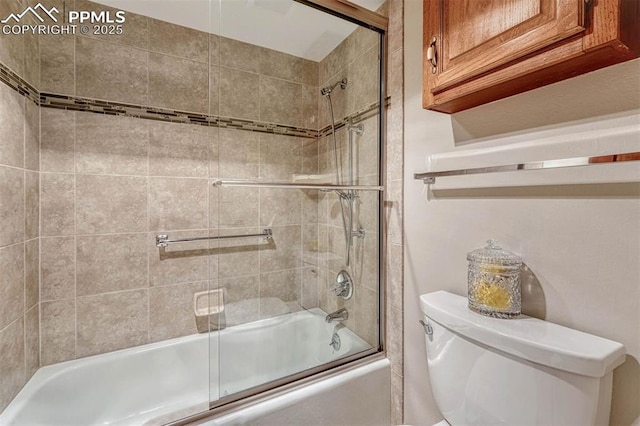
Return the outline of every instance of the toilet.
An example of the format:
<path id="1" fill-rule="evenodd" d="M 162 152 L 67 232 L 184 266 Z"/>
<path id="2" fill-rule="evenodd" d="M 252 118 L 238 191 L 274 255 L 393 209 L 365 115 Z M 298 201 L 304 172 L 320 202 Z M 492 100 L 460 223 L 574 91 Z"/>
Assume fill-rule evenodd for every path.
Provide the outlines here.
<path id="1" fill-rule="evenodd" d="M 444 418 L 437 426 L 482 425 L 562 425 L 608 425 L 612 390 L 612 371 L 625 360 L 626 351 L 622 344 L 524 315 L 509 320 L 486 317 L 468 310 L 466 298 L 443 291 L 438 291 L 420 296 L 426 345 L 429 379 L 435 401 Z"/>

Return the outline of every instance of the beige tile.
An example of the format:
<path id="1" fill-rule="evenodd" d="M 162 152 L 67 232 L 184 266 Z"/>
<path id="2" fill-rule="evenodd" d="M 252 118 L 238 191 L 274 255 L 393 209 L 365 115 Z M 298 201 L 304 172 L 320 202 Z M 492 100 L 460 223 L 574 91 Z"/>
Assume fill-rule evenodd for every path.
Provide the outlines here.
<path id="1" fill-rule="evenodd" d="M 319 243 L 318 239 L 319 235 L 317 224 L 310 224 L 312 225 L 305 224 L 302 228 L 303 236 L 302 234 L 303 241 L 302 256 L 303 266 L 319 266 Z"/>
<path id="2" fill-rule="evenodd" d="M 200 282 L 174 285 L 150 288 L 149 293 L 149 300 L 150 342 L 159 341 L 194 334 L 198 332 L 194 308 L 194 295 L 195 293 L 209 290 L 209 282 Z"/>
<path id="3" fill-rule="evenodd" d="M 402 310 L 391 307 L 387 312 L 388 319 L 387 320 L 387 336 L 386 341 L 388 350 L 387 355 L 391 363 L 391 367 L 392 371 L 402 375 L 403 369 L 403 319 Z"/>
<path id="4" fill-rule="evenodd" d="M 25 156 L 24 165 L 27 169 L 36 171 L 39 170 L 40 142 L 40 108 L 30 100 L 25 100 L 25 139 L 24 144 Z"/>
<path id="5" fill-rule="evenodd" d="M 259 225 L 259 188 L 225 187 L 211 187 L 210 189 L 210 220 L 212 228 L 217 227 L 223 228 L 257 226 Z"/>
<path id="6" fill-rule="evenodd" d="M 25 102 L 25 98 L 13 90 L 5 84 L 0 84 L 0 128 L 2 132 L 2 138 L 0 138 L 0 164 L 8 165 L 18 167 L 24 167 L 24 142 Z"/>
<path id="7" fill-rule="evenodd" d="M 28 33 L 23 35 L 24 39 L 24 79 L 38 89 L 40 85 L 40 44 L 39 40 L 40 36 Z"/>
<path id="8" fill-rule="evenodd" d="M 41 365 L 44 366 L 72 359 L 76 356 L 75 348 L 76 344 L 75 332 L 76 326 L 76 302 L 74 298 L 70 300 L 66 300 L 41 303 L 41 323 L 40 327 L 41 331 L 41 351 L 40 355 Z"/>
<path id="9" fill-rule="evenodd" d="M 2 274 L 0 289 L 0 330 L 24 315 L 25 310 L 24 287 L 24 244 L 16 244 L 0 249 L 0 270 Z"/>
<path id="10" fill-rule="evenodd" d="M 96 34 L 92 31 L 85 35 L 80 34 L 80 36 L 107 41 L 113 43 L 121 44 L 146 49 L 149 47 L 149 24 L 150 18 L 127 11 L 125 17 L 125 22 L 119 24 L 122 28 L 122 34 L 116 34 L 112 33 L 106 34 Z M 87 10 L 99 12 L 104 11 L 110 12 L 112 17 L 120 9 L 109 7 L 95 2 L 91 2 L 83 0 L 76 0 L 75 10 Z"/>
<path id="11" fill-rule="evenodd" d="M 392 180 L 387 187 L 387 201 L 392 202 L 386 204 L 387 206 L 385 214 L 387 223 L 387 230 L 389 238 L 389 242 L 400 245 L 403 244 L 403 223 L 402 214 L 403 210 L 402 189 L 402 180 Z"/>
<path id="12" fill-rule="evenodd" d="M 219 174 L 221 178 L 242 179 L 254 179 L 259 176 L 260 150 L 260 141 L 258 133 L 241 130 L 224 129 L 220 129 L 219 134 Z"/>
<path id="13" fill-rule="evenodd" d="M 155 122 L 151 122 L 149 130 L 149 172 L 151 176 L 207 177 L 209 172 L 210 128 L 205 126 L 186 124 Z"/>
<path id="14" fill-rule="evenodd" d="M 3 35 L 0 45 L 0 61 L 12 70 L 19 75 L 23 75 L 24 69 L 24 37 L 17 35 Z M 17 2 L 0 2 L 0 15 L 4 19 L 12 13 L 19 14 L 25 9 Z M 11 25 L 15 22 L 11 21 Z"/>
<path id="15" fill-rule="evenodd" d="M 262 226 L 273 225 L 300 225 L 302 222 L 302 203 L 304 194 L 300 190 L 288 189 L 260 188 L 260 223 Z"/>
<path id="16" fill-rule="evenodd" d="M 87 113 L 76 113 L 76 130 L 75 161 L 77 173 L 139 175 L 146 175 L 148 170 L 147 165 L 148 121 L 134 118 Z"/>
<path id="17" fill-rule="evenodd" d="M 212 115 L 218 115 L 220 110 L 220 67 L 211 65 L 209 68 L 209 109 L 208 113 Z"/>
<path id="18" fill-rule="evenodd" d="M 379 305 L 377 292 L 360 286 L 354 291 L 354 297 L 357 314 L 355 324 L 356 329 L 359 335 L 372 346 L 378 345 L 378 309 Z"/>
<path id="19" fill-rule="evenodd" d="M 76 73 L 76 92 L 78 96 L 146 105 L 149 98 L 147 93 L 149 53 L 140 49 L 82 37 L 76 37 L 75 67 Z"/>
<path id="20" fill-rule="evenodd" d="M 403 418 L 403 377 L 395 372 L 392 372 L 391 377 L 391 424 L 396 425 L 400 425 L 404 423 Z"/>
<path id="21" fill-rule="evenodd" d="M 149 278 L 149 286 L 160 286 L 181 284 L 192 282 L 205 281 L 209 279 L 209 245 L 207 241 L 193 242 L 172 244 L 167 249 L 160 249 L 156 247 L 155 240 L 157 233 L 150 233 L 147 239 L 148 250 Z M 184 232 L 172 232 L 168 235 L 172 238 L 195 238 L 205 236 L 209 233 L 207 229 Z"/>
<path id="22" fill-rule="evenodd" d="M 259 265 L 259 248 L 261 244 L 265 244 L 258 238 L 254 239 L 245 239 L 224 241 L 220 241 L 216 250 L 218 265 L 218 270 L 217 277 L 221 279 L 250 275 L 256 275 L 260 272 Z M 240 235 L 253 234 L 261 232 L 260 228 L 233 228 L 220 231 L 217 235 Z"/>
<path id="23" fill-rule="evenodd" d="M 316 86 L 312 86 L 302 85 L 302 126 L 309 129 L 318 129 L 320 124 L 318 115 L 319 111 L 318 107 L 319 103 L 319 97 L 320 89 Z"/>
<path id="24" fill-rule="evenodd" d="M 219 64 L 224 67 L 233 68 L 254 73 L 260 73 L 261 57 L 261 52 L 268 50 L 258 46 L 237 40 L 224 37 L 219 37 L 219 50 L 220 60 Z"/>
<path id="25" fill-rule="evenodd" d="M 318 174 L 319 172 L 318 140 L 314 138 L 315 139 L 302 139 L 302 174 Z M 330 182 L 329 178 L 326 182 Z"/>
<path id="26" fill-rule="evenodd" d="M 216 178 L 220 176 L 219 169 L 220 171 L 219 150 L 220 145 L 219 143 L 220 135 L 219 137 L 220 129 L 217 127 L 210 127 L 209 130 L 209 177 Z"/>
<path id="27" fill-rule="evenodd" d="M 271 312 L 267 303 L 272 303 L 264 300 L 270 298 L 275 298 L 285 302 L 300 302 L 302 278 L 301 269 L 292 269 L 260 274 L 260 318 L 267 318 L 284 312 Z"/>
<path id="28" fill-rule="evenodd" d="M 77 237 L 76 255 L 77 295 L 84 296 L 119 291 L 144 288 L 148 287 L 147 244 L 147 234 L 118 234 L 116 235 L 84 236 Z"/>
<path id="29" fill-rule="evenodd" d="M 347 106 L 346 110 L 349 114 L 363 109 L 378 101 L 379 75 L 379 62 L 378 58 L 379 54 L 377 47 L 373 47 L 362 56 L 349 65 L 347 72 L 349 83 L 345 91 L 347 96 Z"/>
<path id="30" fill-rule="evenodd" d="M 259 109 L 260 93 L 260 88 L 259 75 L 230 68 L 220 67 L 220 116 L 255 120 L 259 119 L 260 113 Z"/>
<path id="31" fill-rule="evenodd" d="M 208 113 L 209 105 L 208 96 L 209 92 L 208 85 L 209 80 L 208 73 L 208 64 L 154 53 L 149 53 L 149 105 L 191 112 Z"/>
<path id="32" fill-rule="evenodd" d="M 402 179 L 403 175 L 403 157 L 404 153 L 403 144 L 403 105 L 393 104 L 389 108 L 387 114 L 387 179 Z"/>
<path id="33" fill-rule="evenodd" d="M 295 225 L 293 226 L 278 226 L 272 228 L 273 234 L 273 239 L 270 244 L 260 246 L 260 273 L 289 269 L 300 268 L 302 265 L 302 237 L 301 226 Z"/>
<path id="34" fill-rule="evenodd" d="M 41 176 L 41 190 L 40 194 L 41 216 L 41 236 L 53 236 L 70 235 L 75 232 L 75 224 L 74 217 L 75 205 L 74 201 L 75 181 L 74 175 L 64 174 L 57 174 L 43 173 Z"/>
<path id="35" fill-rule="evenodd" d="M 211 65 L 219 65 L 219 59 L 220 53 L 219 55 L 220 36 L 213 34 L 209 34 L 209 56 Z"/>
<path id="36" fill-rule="evenodd" d="M 133 232 L 146 230 L 147 212 L 147 178 L 141 177 L 107 176 L 91 175 L 76 175 L 76 225 L 78 234 L 95 233 Z"/>
<path id="37" fill-rule="evenodd" d="M 0 332 L 0 352 L 2 355 L 0 358 L 0 377 L 2 377 L 2 386 L 0 386 L 0 410 L 3 410 L 11 401 L 20 390 L 26 381 L 25 370 L 24 345 L 24 323 L 22 319 L 15 321 L 8 327 Z"/>
<path id="38" fill-rule="evenodd" d="M 40 189 L 40 178 L 38 172 L 25 171 L 25 239 L 31 239 L 39 236 Z"/>
<path id="39" fill-rule="evenodd" d="M 52 238 L 41 238 L 41 300 L 45 301 L 76 298 L 75 270 L 76 266 L 75 259 L 75 237 L 56 237 Z"/>
<path id="40" fill-rule="evenodd" d="M 270 49 L 262 49 L 260 57 L 260 73 L 266 75 L 298 83 L 303 83 L 309 85 L 318 85 L 318 63 L 313 61 L 298 57 L 285 53 Z"/>
<path id="41" fill-rule="evenodd" d="M 319 308 L 318 271 L 316 267 L 307 267 L 302 270 L 301 305 L 306 309 Z"/>
<path id="42" fill-rule="evenodd" d="M 0 224 L 0 247 L 24 240 L 25 213 L 24 210 L 25 199 L 24 188 L 25 187 L 23 170 L 0 166 L 0 201 Z"/>
<path id="43" fill-rule="evenodd" d="M 42 172 L 61 172 L 70 173 L 74 172 L 75 123 L 76 112 L 46 108 L 41 108 L 41 138 L 40 161 L 40 168 Z"/>
<path id="44" fill-rule="evenodd" d="M 149 188 L 149 231 L 172 230 L 201 229 L 208 228 L 208 181 L 204 179 L 151 178 L 150 177 Z"/>
<path id="45" fill-rule="evenodd" d="M 209 36 L 207 33 L 182 26 L 154 19 L 149 19 L 149 50 L 168 55 L 176 56 L 200 62 L 208 62 L 209 42 Z"/>
<path id="46" fill-rule="evenodd" d="M 363 182 L 366 176 L 377 180 L 378 172 L 378 155 L 379 151 L 378 134 L 378 115 L 367 119 L 355 125 L 362 125 L 363 131 L 363 135 L 352 134 L 352 140 L 354 145 L 355 165 L 354 173 L 358 183 Z"/>
<path id="47" fill-rule="evenodd" d="M 403 47 L 403 28 L 404 8 L 401 0 L 390 0 L 389 5 L 389 16 L 388 39 L 388 50 L 392 55 Z"/>
<path id="48" fill-rule="evenodd" d="M 302 85 L 295 83 L 261 75 L 260 80 L 260 120 L 266 122 L 275 123 L 293 126 L 303 126 L 302 113 Z"/>
<path id="49" fill-rule="evenodd" d="M 79 357 L 103 353 L 144 344 L 148 342 L 148 297 L 147 290 L 138 290 L 78 298 L 77 315 L 77 353 Z"/>
<path id="50" fill-rule="evenodd" d="M 269 134 L 260 134 L 260 178 L 267 180 L 276 180 L 291 181 L 294 174 L 298 174 L 302 172 L 302 139 L 294 137 Z"/>
<path id="51" fill-rule="evenodd" d="M 40 288 L 39 284 L 40 268 L 39 239 L 33 239 L 25 243 L 25 309 L 27 310 L 35 306 L 40 301 Z"/>
<path id="52" fill-rule="evenodd" d="M 67 35 L 44 35 L 39 37 L 40 41 L 40 84 L 39 89 L 44 92 L 69 95 L 75 95 L 75 47 L 74 38 Z"/>
<path id="53" fill-rule="evenodd" d="M 301 190 L 300 192 L 302 200 L 302 224 L 312 224 L 314 225 L 318 223 L 318 213 L 320 197 L 321 192 L 317 190 L 314 189 L 310 190 Z"/>
<path id="54" fill-rule="evenodd" d="M 395 244 L 387 244 L 387 254 L 387 290 L 388 304 L 392 307 L 399 309 L 401 309 L 403 305 L 403 246 Z"/>
<path id="55" fill-rule="evenodd" d="M 24 321 L 25 327 L 25 354 L 26 380 L 28 380 L 37 370 L 40 366 L 40 356 L 39 319 L 39 306 L 33 306 L 25 315 Z"/>

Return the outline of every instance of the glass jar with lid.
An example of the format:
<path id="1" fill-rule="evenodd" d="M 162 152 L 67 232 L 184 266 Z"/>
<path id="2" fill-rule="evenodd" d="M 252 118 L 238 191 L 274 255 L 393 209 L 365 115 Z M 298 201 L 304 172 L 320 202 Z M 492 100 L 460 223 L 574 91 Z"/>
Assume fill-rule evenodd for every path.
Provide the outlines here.
<path id="1" fill-rule="evenodd" d="M 469 262 L 468 273 L 468 305 L 471 310 L 484 315 L 500 318 L 510 318 L 517 317 L 521 312 L 521 293 L 520 272 L 522 261 L 519 256 L 502 248 L 498 240 L 488 240 L 486 247 L 469 252 L 466 258 Z"/>

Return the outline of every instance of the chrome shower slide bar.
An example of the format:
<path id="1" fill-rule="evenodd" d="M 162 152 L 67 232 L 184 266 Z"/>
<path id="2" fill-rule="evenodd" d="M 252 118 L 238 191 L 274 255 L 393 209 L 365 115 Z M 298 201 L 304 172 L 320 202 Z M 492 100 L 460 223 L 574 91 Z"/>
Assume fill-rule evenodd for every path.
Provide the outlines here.
<path id="1" fill-rule="evenodd" d="M 198 237 L 191 238 L 173 239 L 169 239 L 169 236 L 165 234 L 156 235 L 156 246 L 160 248 L 166 248 L 170 243 L 190 242 L 208 240 L 220 240 L 235 239 L 255 237 L 262 237 L 266 240 L 271 240 L 273 237 L 271 228 L 265 228 L 262 233 L 256 234 L 244 234 L 236 235 L 220 236 Z"/>
<path id="2" fill-rule="evenodd" d="M 383 191 L 383 186 L 367 185 L 342 185 L 320 184 L 283 183 L 252 181 L 220 180 L 215 180 L 212 184 L 219 187 L 246 187 L 269 188 L 280 188 L 303 189 L 314 189 L 330 191 L 337 190 L 344 190 L 379 191 Z"/>
<path id="3" fill-rule="evenodd" d="M 636 161 L 640 161 L 640 152 L 625 153 L 588 157 L 576 157 L 553 160 L 537 161 L 506 165 L 444 171 L 419 173 L 414 174 L 414 179 L 421 180 L 426 184 L 434 184 L 437 177 L 442 177 L 466 175 L 527 170 L 552 169 L 596 165 L 619 162 Z"/>

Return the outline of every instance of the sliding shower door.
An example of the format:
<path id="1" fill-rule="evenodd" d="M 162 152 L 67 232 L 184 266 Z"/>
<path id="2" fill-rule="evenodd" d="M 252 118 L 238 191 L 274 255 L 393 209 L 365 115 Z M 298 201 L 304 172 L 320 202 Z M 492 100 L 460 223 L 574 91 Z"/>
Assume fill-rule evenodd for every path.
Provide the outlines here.
<path id="1" fill-rule="evenodd" d="M 380 346 L 380 185 L 381 33 L 294 1 L 217 1 L 219 9 L 219 33 L 212 35 L 210 91 L 216 116 L 214 133 L 217 138 L 211 161 L 212 180 L 209 186 L 210 225 L 211 277 L 207 313 L 210 325 L 211 401 L 213 406 L 376 352 Z"/>

